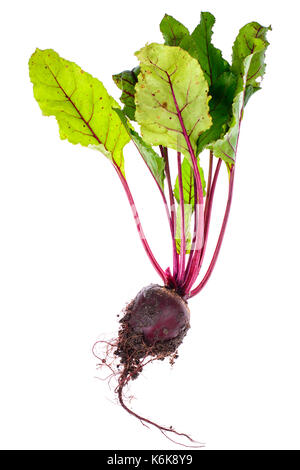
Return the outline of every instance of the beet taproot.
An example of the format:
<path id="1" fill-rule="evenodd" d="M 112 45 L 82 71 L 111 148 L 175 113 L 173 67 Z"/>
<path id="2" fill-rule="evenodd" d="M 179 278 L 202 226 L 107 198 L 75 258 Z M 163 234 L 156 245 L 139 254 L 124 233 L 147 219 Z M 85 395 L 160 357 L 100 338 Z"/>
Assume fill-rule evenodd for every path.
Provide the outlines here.
<path id="1" fill-rule="evenodd" d="M 168 427 L 162 426 L 150 420 L 139 415 L 130 409 L 124 402 L 124 387 L 132 380 L 136 379 L 142 371 L 145 365 L 156 360 L 162 360 L 169 358 L 171 365 L 178 356 L 178 349 L 190 326 L 190 311 L 187 303 L 175 290 L 155 284 L 151 284 L 140 291 L 137 295 L 126 307 L 120 322 L 119 334 L 117 340 L 110 342 L 104 341 L 106 348 L 107 357 L 102 360 L 102 364 L 109 368 L 112 373 L 109 377 L 118 377 L 116 392 L 121 406 L 129 413 L 145 424 L 154 426 L 170 439 L 167 433 L 172 433 L 186 438 L 195 443 L 187 434 L 177 432 L 172 426 Z M 117 365 L 107 358 L 112 355 L 119 361 Z"/>

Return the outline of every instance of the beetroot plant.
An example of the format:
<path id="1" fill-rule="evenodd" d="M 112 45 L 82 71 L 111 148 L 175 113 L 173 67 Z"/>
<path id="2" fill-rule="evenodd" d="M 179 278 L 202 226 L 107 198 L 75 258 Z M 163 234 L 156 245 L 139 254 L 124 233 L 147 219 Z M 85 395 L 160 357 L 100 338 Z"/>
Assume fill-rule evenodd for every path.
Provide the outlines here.
<path id="1" fill-rule="evenodd" d="M 190 315 L 188 301 L 202 290 L 213 272 L 223 240 L 232 201 L 237 149 L 244 109 L 250 98 L 260 87 L 260 83 L 265 71 L 266 34 L 269 28 L 252 21 L 242 27 L 233 45 L 231 64 L 222 57 L 221 51 L 211 43 L 212 30 L 215 20 L 212 14 L 205 12 L 201 14 L 200 22 L 191 34 L 183 24 L 166 14 L 160 25 L 165 44 L 150 43 L 135 53 L 139 63 L 135 68 L 113 75 L 113 80 L 122 92 L 120 99 L 123 108 L 108 94 L 102 83 L 75 64 L 62 58 L 52 49 L 35 51 L 29 60 L 30 78 L 33 84 L 34 95 L 44 115 L 56 117 L 61 139 L 95 149 L 104 154 L 116 172 L 132 210 L 137 230 L 146 253 L 162 283 L 144 287 L 124 310 L 117 339 L 105 342 L 106 354 L 101 363 L 117 378 L 116 394 L 123 408 L 146 424 L 154 425 L 169 437 L 173 434 L 189 437 L 170 427 L 162 426 L 135 413 L 125 402 L 124 389 L 132 379 L 137 378 L 146 364 L 155 360 L 169 358 L 173 364 L 180 345 L 190 326 Z M 123 148 L 131 141 L 144 161 L 160 194 L 168 222 L 172 247 L 172 259 L 169 267 L 164 268 L 152 251 L 145 235 L 126 175 Z M 199 278 L 207 246 L 215 191 L 222 165 L 226 167 L 228 174 L 228 190 L 226 207 L 217 243 L 206 272 Z M 176 181 L 171 181 L 171 167 L 177 174 Z M 205 176 L 202 166 L 206 157 L 208 170 Z"/>

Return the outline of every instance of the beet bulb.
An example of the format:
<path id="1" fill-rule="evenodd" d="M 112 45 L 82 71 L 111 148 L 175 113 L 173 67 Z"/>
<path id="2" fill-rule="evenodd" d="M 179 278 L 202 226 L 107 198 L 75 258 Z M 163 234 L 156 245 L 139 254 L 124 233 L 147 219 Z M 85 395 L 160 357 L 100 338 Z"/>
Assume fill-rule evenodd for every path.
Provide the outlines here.
<path id="1" fill-rule="evenodd" d="M 160 341 L 165 341 L 179 337 L 189 328 L 190 312 L 187 303 L 174 291 L 158 285 L 151 285 L 142 289 L 137 295 L 129 307 L 130 313 L 129 325 L 135 333 L 143 334 L 146 343 L 151 346 Z"/>

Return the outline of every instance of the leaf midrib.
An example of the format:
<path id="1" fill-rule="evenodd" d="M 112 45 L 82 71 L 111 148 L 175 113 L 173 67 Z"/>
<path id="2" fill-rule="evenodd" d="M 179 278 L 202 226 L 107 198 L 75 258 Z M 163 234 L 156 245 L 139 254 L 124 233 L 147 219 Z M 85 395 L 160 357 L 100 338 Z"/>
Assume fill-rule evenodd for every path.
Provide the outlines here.
<path id="1" fill-rule="evenodd" d="M 210 61 L 209 51 L 208 44 L 208 39 L 207 24 L 205 19 L 204 19 L 205 37 L 206 47 L 207 53 L 207 57 L 209 69 L 209 75 L 211 84 L 212 86 L 212 71 Z"/>
<path id="2" fill-rule="evenodd" d="M 170 74 L 165 70 L 157 65 L 156 63 L 152 62 L 150 58 L 146 57 L 152 66 L 156 67 L 168 76 L 166 81 L 163 77 L 159 77 L 168 83 L 171 91 L 172 97 L 173 100 L 175 105 L 176 113 L 172 114 L 176 114 L 182 131 L 180 131 L 173 129 L 169 129 L 169 130 L 182 133 L 186 141 L 188 148 L 189 153 L 190 151 L 189 145 L 191 145 L 190 141 L 190 137 L 193 132 L 196 125 L 197 125 L 198 121 L 195 123 L 190 134 L 191 135 L 187 134 L 187 131 L 185 126 L 183 120 L 181 112 L 183 111 L 179 107 L 177 101 L 171 78 L 172 75 L 177 72 L 177 66 L 176 66 L 174 71 Z M 184 106 L 184 108 L 185 108 L 192 103 L 191 102 L 187 102 Z"/>
<path id="3" fill-rule="evenodd" d="M 76 105 L 72 100 L 70 96 L 68 96 L 68 95 L 61 84 L 60 83 L 48 64 L 47 65 L 50 72 L 57 84 L 60 89 L 61 89 L 65 96 L 75 109 L 78 114 L 85 124 L 90 131 L 92 135 L 92 137 L 94 137 L 100 145 L 104 145 L 105 149 L 108 151 L 106 147 L 101 141 L 95 133 L 91 126 L 90 126 L 88 121 L 86 121 L 79 110 Z"/>

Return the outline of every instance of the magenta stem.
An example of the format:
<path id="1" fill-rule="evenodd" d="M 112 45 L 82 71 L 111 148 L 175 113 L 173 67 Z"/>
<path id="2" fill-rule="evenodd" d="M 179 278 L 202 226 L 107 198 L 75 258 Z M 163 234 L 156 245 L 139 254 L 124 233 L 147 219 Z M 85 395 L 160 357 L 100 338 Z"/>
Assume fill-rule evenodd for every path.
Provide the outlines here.
<path id="1" fill-rule="evenodd" d="M 194 273 L 190 274 L 190 270 L 187 270 L 187 274 L 184 288 L 185 294 L 188 298 L 191 287 L 196 280 L 199 274 L 202 264 L 206 247 L 207 241 L 207 237 L 209 228 L 210 214 L 208 219 L 207 217 L 207 213 L 209 206 L 209 202 L 212 201 L 216 182 L 218 175 L 221 161 L 219 165 L 214 176 L 215 182 L 212 188 L 212 182 L 213 160 L 213 153 L 214 152 L 210 151 L 208 176 L 206 196 L 204 214 L 204 239 L 200 257 L 198 267 L 194 266 Z M 212 199 L 210 196 L 212 190 Z M 208 226 L 206 225 L 208 220 Z"/>
<path id="2" fill-rule="evenodd" d="M 181 127 L 183 135 L 187 145 L 191 158 L 193 166 L 196 184 L 197 194 L 195 198 L 197 202 L 195 207 L 196 229 L 196 234 L 195 245 L 192 249 L 193 252 L 192 255 L 193 258 L 190 264 L 190 269 L 188 277 L 192 275 L 195 266 L 197 266 L 199 261 L 203 241 L 204 223 L 203 196 L 203 191 L 200 174 L 197 163 L 196 157 L 186 130 L 181 113 L 176 98 L 171 80 L 169 74 L 167 74 L 169 83 L 177 114 Z"/>
<path id="3" fill-rule="evenodd" d="M 203 247 L 204 239 L 204 218 L 203 203 L 201 204 L 197 203 L 196 207 L 201 206 L 201 211 L 199 216 L 199 211 L 195 210 L 195 218 L 196 234 L 194 248 L 191 250 L 189 267 L 186 270 L 185 277 L 185 281 L 183 286 L 183 290 L 185 293 L 189 292 L 192 285 L 195 279 L 197 268 L 200 261 L 201 253 Z"/>
<path id="4" fill-rule="evenodd" d="M 197 225 L 196 216 L 194 215 L 194 228 L 193 230 L 192 245 L 191 244 L 192 248 L 195 244 L 196 238 Z M 191 249 L 186 268 L 185 275 L 185 279 L 186 277 L 186 275 L 189 271 L 191 264 L 193 256 L 193 250 Z M 197 193 L 196 194 L 197 188 L 196 190 L 195 176 L 194 178 L 194 214 L 195 214 L 196 213 L 196 209 Z"/>
<path id="5" fill-rule="evenodd" d="M 116 170 L 124 189 L 130 205 L 134 218 L 139 235 L 144 248 L 149 258 L 151 263 L 156 271 L 162 279 L 165 285 L 167 283 L 167 276 L 166 274 L 158 263 L 152 252 L 146 239 L 136 207 L 134 200 L 127 182 L 123 174 L 118 166 L 113 162 L 113 165 Z"/>
<path id="6" fill-rule="evenodd" d="M 184 205 L 183 186 L 182 176 L 181 157 L 181 153 L 177 151 L 178 178 L 179 188 L 180 203 L 181 221 L 181 236 L 180 251 L 179 266 L 178 281 L 179 283 L 183 280 L 185 268 L 186 241 L 185 230 L 185 209 Z"/>
<path id="7" fill-rule="evenodd" d="M 195 270 L 192 278 L 190 282 L 190 286 L 186 291 L 188 297 L 189 295 L 190 289 L 193 284 L 196 280 L 200 272 L 205 254 L 208 238 L 210 223 L 212 208 L 215 190 L 217 182 L 222 161 L 220 158 L 218 161 L 215 172 L 212 184 L 209 193 L 209 197 L 206 201 L 206 210 L 204 218 L 204 240 L 198 267 Z"/>
<path id="8" fill-rule="evenodd" d="M 234 176 L 235 166 L 233 165 L 230 171 L 230 179 L 229 186 L 227 203 L 222 225 L 217 244 L 210 264 L 206 273 L 204 277 L 200 283 L 196 288 L 192 290 L 189 296 L 190 298 L 198 294 L 203 288 L 205 286 L 211 275 L 215 266 L 220 250 L 224 236 L 226 228 L 231 206 L 233 190 L 234 180 Z"/>
<path id="9" fill-rule="evenodd" d="M 207 243 L 210 224 L 211 215 L 213 202 L 215 191 L 216 186 L 222 162 L 223 161 L 219 158 L 217 164 L 209 194 L 209 198 L 207 201 L 205 217 L 204 243 L 201 254 L 200 263 L 200 269 L 202 264 L 202 263 L 205 253 Z"/>
<path id="10" fill-rule="evenodd" d="M 175 236 L 176 234 L 176 212 L 175 201 L 172 186 L 170 171 L 168 153 L 168 149 L 159 145 L 161 154 L 165 161 L 165 173 L 167 181 L 169 194 L 171 219 L 170 225 L 171 231 L 173 250 L 173 276 L 176 280 L 178 273 L 178 268 L 179 262 L 177 253 Z"/>
<path id="11" fill-rule="evenodd" d="M 211 185 L 212 180 L 213 164 L 213 153 L 214 152 L 210 151 L 209 162 L 209 166 L 208 177 L 206 193 L 205 211 L 204 212 L 206 213 L 210 195 Z M 204 216 L 205 218 L 205 213 Z"/>
<path id="12" fill-rule="evenodd" d="M 147 162 L 144 158 L 138 147 L 134 141 L 133 139 L 133 142 L 136 148 L 140 154 L 144 161 L 154 180 L 158 188 L 162 198 L 165 209 L 167 215 L 173 246 L 173 266 L 177 265 L 176 264 L 176 262 L 174 258 L 174 250 L 176 256 L 176 249 L 175 240 L 174 227 L 172 219 L 170 213 L 166 198 L 163 190 L 159 183 L 155 177 L 154 174 L 149 166 Z M 164 158 L 163 154 L 162 157 Z M 175 261 L 175 265 L 174 264 Z"/>

